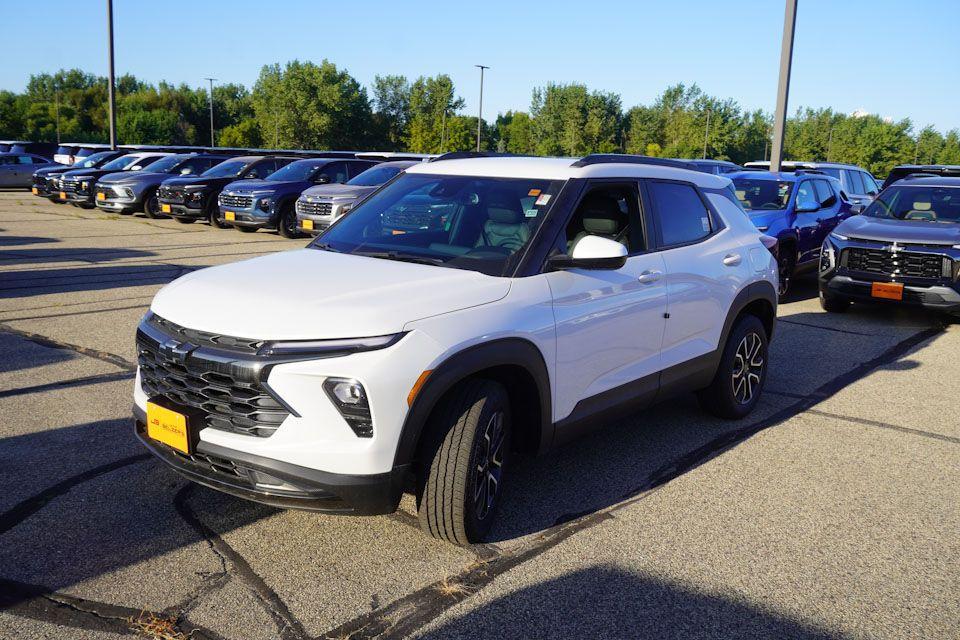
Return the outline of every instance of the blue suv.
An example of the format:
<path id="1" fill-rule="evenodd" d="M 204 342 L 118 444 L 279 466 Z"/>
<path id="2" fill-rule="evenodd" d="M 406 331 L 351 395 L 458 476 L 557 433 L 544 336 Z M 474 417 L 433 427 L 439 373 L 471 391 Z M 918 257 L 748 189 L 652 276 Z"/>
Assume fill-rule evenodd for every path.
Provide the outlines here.
<path id="1" fill-rule="evenodd" d="M 828 235 L 842 221 L 857 211 L 842 192 L 840 182 L 836 179 L 816 171 L 801 171 L 786 173 L 775 173 L 767 171 L 744 171 L 726 175 L 733 181 L 736 195 L 756 227 L 762 232 L 776 239 L 781 299 L 788 293 L 792 279 L 797 275 L 816 271 L 821 246 Z"/>

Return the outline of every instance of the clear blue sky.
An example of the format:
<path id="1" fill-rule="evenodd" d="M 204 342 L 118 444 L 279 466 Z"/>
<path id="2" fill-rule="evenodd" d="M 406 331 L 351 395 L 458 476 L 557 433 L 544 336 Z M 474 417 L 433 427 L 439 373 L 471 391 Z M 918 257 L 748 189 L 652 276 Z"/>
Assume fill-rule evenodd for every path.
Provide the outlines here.
<path id="1" fill-rule="evenodd" d="M 162 80 L 201 86 L 206 75 L 251 86 L 263 64 L 296 59 L 318 61 L 326 57 L 368 85 L 376 74 L 431 75 L 448 72 L 466 103 L 466 113 L 477 112 L 479 62 L 490 66 L 484 92 L 484 113 L 488 118 L 508 109 L 528 110 L 532 88 L 549 82 L 583 82 L 591 88 L 620 93 L 625 108 L 650 101 L 672 82 L 696 83 L 713 96 L 734 98 L 746 107 L 773 111 L 783 16 L 783 0 L 563 1 L 526 0 L 469 2 L 282 0 L 114 0 L 117 74 L 130 73 L 150 82 Z M 831 106 L 846 114 L 859 109 L 896 119 L 909 117 L 918 127 L 931 124 L 942 131 L 960 127 L 960 0 L 799 0 L 798 18 L 790 106 Z M 21 91 L 31 74 L 71 67 L 106 75 L 105 0 L 3 0 L 0 9 L 5 55 L 0 70 L 0 88 Z"/>

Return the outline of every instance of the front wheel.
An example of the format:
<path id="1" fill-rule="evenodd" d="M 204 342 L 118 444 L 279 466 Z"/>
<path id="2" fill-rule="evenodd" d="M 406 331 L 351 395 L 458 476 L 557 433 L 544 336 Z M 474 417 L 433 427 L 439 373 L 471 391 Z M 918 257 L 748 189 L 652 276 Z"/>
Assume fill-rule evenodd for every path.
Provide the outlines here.
<path id="1" fill-rule="evenodd" d="M 149 218 L 156 219 L 166 217 L 166 215 L 162 213 L 158 198 L 157 193 L 153 192 L 144 197 L 143 213 Z"/>
<path id="2" fill-rule="evenodd" d="M 745 315 L 738 319 L 731 330 L 724 348 L 717 371 L 710 385 L 698 392 L 698 399 L 702 407 L 711 414 L 728 419 L 737 419 L 745 417 L 752 411 L 758 402 L 765 382 L 768 344 L 768 338 L 763 323 L 754 315 Z"/>
<path id="3" fill-rule="evenodd" d="M 418 479 L 419 521 L 423 531 L 433 537 L 459 545 L 465 545 L 482 540 L 490 530 L 499 506 L 506 464 L 511 442 L 511 417 L 508 394 L 503 386 L 490 380 L 475 379 L 467 381 L 457 388 L 438 406 L 430 420 L 427 446 L 422 457 L 422 466 Z"/>
<path id="4" fill-rule="evenodd" d="M 282 208 L 279 214 L 277 224 L 278 231 L 281 236 L 285 238 L 292 239 L 300 237 L 301 235 L 297 228 L 297 219 L 294 207 L 291 203 Z"/>

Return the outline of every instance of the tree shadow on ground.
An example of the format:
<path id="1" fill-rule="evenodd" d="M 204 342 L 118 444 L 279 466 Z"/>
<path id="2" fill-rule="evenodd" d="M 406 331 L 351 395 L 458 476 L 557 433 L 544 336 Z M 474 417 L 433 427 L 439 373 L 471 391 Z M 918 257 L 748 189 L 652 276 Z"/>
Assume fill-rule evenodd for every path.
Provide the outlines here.
<path id="1" fill-rule="evenodd" d="M 33 236 L 6 236 L 0 235 L 0 247 L 11 246 L 29 245 L 34 244 L 44 244 L 61 242 L 61 240 L 56 238 Z M 5 254 L 0 253 L 0 257 Z"/>
<path id="2" fill-rule="evenodd" d="M 20 298 L 73 292 L 96 291 L 138 286 L 164 284 L 200 267 L 171 264 L 138 264 L 44 269 L 39 271 L 34 270 L 10 271 L 0 274 L 0 298 Z M 0 259 L 0 269 L 4 265 Z"/>

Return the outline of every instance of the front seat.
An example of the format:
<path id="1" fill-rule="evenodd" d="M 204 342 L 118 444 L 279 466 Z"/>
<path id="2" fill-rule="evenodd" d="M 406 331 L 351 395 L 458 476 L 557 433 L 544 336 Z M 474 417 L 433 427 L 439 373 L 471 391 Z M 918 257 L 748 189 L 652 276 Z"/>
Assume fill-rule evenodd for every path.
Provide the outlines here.
<path id="1" fill-rule="evenodd" d="M 486 210 L 487 218 L 483 226 L 483 233 L 476 243 L 476 247 L 489 247 L 502 249 L 512 253 L 522 247 L 528 240 L 530 236 L 530 230 L 526 223 L 519 198 L 513 193 L 507 190 L 491 190 L 487 197 Z"/>
<path id="2" fill-rule="evenodd" d="M 577 233 L 567 246 L 569 254 L 578 241 L 585 236 L 594 235 L 611 239 L 621 243 L 629 250 L 627 238 L 627 215 L 621 210 L 617 199 L 610 195 L 602 192 L 589 193 L 578 208 L 577 215 L 580 219 L 582 230 Z"/>
<path id="3" fill-rule="evenodd" d="M 902 219 L 909 220 L 932 221 L 937 221 L 937 216 L 936 212 L 932 210 L 932 202 L 928 201 L 916 201 L 912 203 L 912 208 Z"/>

